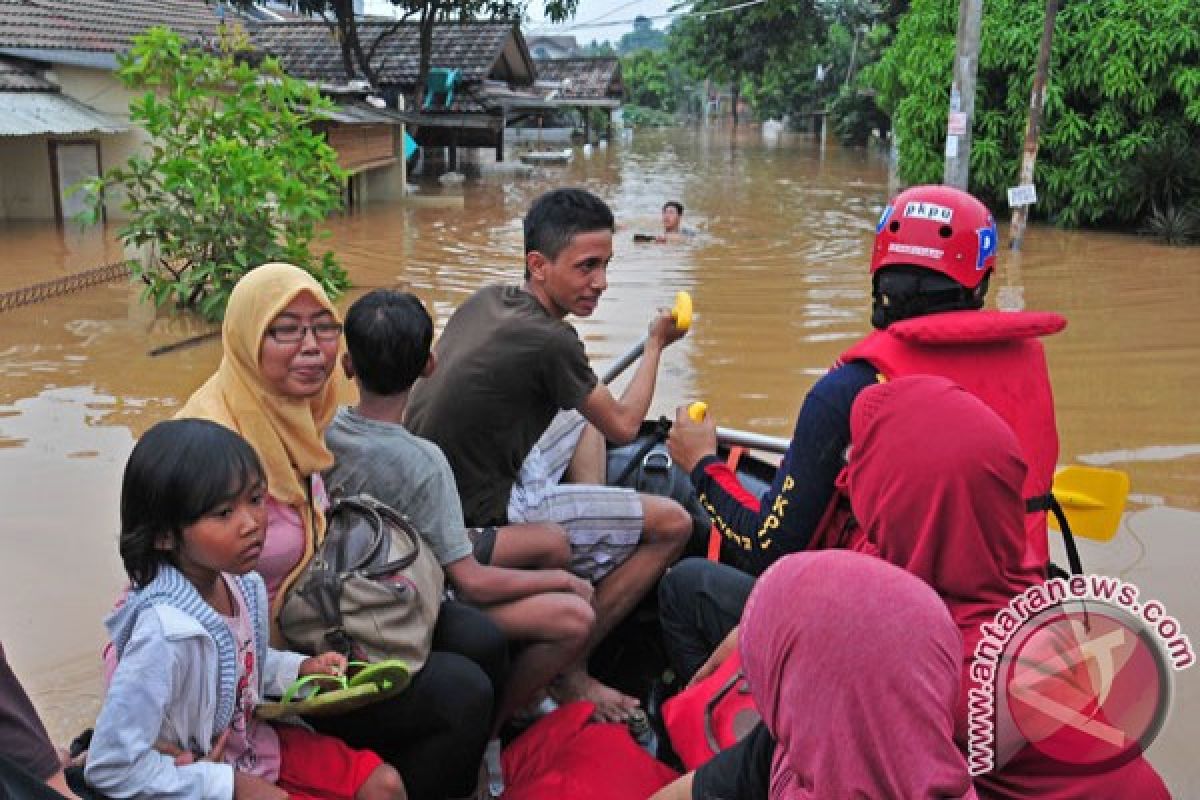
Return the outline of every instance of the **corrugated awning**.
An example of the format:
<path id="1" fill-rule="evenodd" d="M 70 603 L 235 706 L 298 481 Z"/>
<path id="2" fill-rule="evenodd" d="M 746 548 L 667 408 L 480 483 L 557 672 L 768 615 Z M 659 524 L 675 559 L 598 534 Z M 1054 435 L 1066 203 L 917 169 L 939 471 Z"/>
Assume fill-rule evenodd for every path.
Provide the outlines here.
<path id="1" fill-rule="evenodd" d="M 45 134 L 65 135 L 94 133 L 103 134 L 114 134 L 129 131 L 130 125 L 58 92 L 0 92 L 0 136 L 23 136 Z"/>
<path id="2" fill-rule="evenodd" d="M 405 120 L 401 113 L 393 109 L 381 109 L 372 107 L 365 104 L 354 103 L 350 104 L 340 104 L 331 111 L 321 114 L 327 119 L 348 125 L 399 125 L 404 124 Z"/>

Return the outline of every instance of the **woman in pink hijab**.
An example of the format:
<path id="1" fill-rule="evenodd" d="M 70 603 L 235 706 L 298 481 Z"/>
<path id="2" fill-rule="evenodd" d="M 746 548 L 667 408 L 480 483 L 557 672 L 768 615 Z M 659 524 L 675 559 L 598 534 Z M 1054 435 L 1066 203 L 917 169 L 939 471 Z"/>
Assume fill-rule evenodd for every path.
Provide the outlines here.
<path id="1" fill-rule="evenodd" d="M 955 707 L 959 691 L 961 642 L 955 623 L 934 591 L 907 572 L 864 554 L 833 550 L 787 556 L 775 564 L 759 579 L 742 616 L 740 639 L 743 666 L 757 706 L 776 741 L 770 772 L 770 800 L 861 798 L 904 798 L 908 800 L 976 798 L 963 754 L 953 742 Z"/>
<path id="2" fill-rule="evenodd" d="M 1012 599 L 1043 579 L 1022 565 L 1025 543 L 1023 483 L 1026 470 L 1015 435 L 999 417 L 973 395 L 942 377 L 911 376 L 863 389 L 852 408 L 850 461 L 842 477 L 862 533 L 857 546 L 922 580 L 941 598 L 959 631 L 962 646 L 955 661 L 963 676 L 957 702 L 952 704 L 954 740 L 965 753 L 969 670 L 984 624 Z M 775 671 L 751 680 L 761 711 L 776 736 L 789 738 L 770 761 L 770 797 L 839 797 L 851 794 L 806 784 L 818 774 L 839 786 L 867 775 L 873 787 L 908 776 L 879 747 L 894 725 L 921 745 L 906 756 L 921 764 L 932 743 L 909 728 L 908 713 L 927 716 L 932 705 L 910 710 L 881 688 L 889 678 L 904 680 L 909 673 L 885 638 L 854 651 L 861 659 L 851 667 L 839 660 L 847 655 L 825 642 L 789 650 L 786 671 L 782 656 L 764 659 L 762 653 L 780 645 L 768 636 L 745 642 L 751 610 L 748 606 L 740 626 L 717 651 L 740 639 L 745 666 L 759 659 Z M 974 778 L 975 791 L 982 800 L 1159 800 L 1170 796 L 1160 777 L 1142 756 L 1110 768 L 1082 769 L 1054 761 L 1027 745 L 994 771 Z M 707 787 L 735 785 L 737 799 L 766 797 L 765 779 L 748 779 L 766 748 L 754 734 L 675 784 L 678 793 L 660 795 L 707 800 Z M 869 614 L 887 628 L 900 609 L 883 602 L 874 586 L 856 584 L 847 613 L 828 624 L 850 626 Z M 825 583 L 819 569 L 777 578 L 779 613 L 806 614 L 807 597 Z M 845 727 L 826 706 L 846 694 L 853 702 L 887 709 L 875 717 L 862 708 L 859 727 Z M 811 680 L 812 702 L 798 708 L 782 686 L 796 668 Z M 908 792 L 875 788 L 858 796 L 873 798 L 908 797 Z M 828 659 L 838 666 L 816 673 Z M 933 765 L 945 765 L 945 758 L 933 757 Z"/>
<path id="3" fill-rule="evenodd" d="M 1026 470 L 1017 440 L 1007 425 L 974 395 L 942 377 L 912 376 L 864 389 L 851 410 L 851 451 L 845 476 L 854 516 L 880 557 L 929 583 L 946 604 L 963 638 L 961 661 L 964 688 L 971 686 L 969 672 L 982 623 L 988 622 L 1017 595 L 1042 581 L 1042 576 L 1021 565 L 1026 540 L 1022 486 Z M 1068 800 L 1155 800 L 1170 796 L 1155 770 L 1140 756 L 1116 768 L 1088 770 L 1063 766 L 1028 745 L 995 771 L 974 778 L 980 798 L 1003 800 Z M 956 718 L 956 740 L 965 752 L 967 739 L 967 691 L 960 692 Z"/>

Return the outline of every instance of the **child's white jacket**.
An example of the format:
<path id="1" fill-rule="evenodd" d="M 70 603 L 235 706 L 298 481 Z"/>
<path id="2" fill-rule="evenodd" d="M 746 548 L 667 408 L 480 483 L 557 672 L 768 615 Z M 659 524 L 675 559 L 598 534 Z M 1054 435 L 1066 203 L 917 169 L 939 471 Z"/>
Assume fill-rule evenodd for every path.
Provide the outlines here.
<path id="1" fill-rule="evenodd" d="M 237 677 L 236 653 L 226 624 L 178 571 L 164 566 L 151 584 L 135 592 L 105 620 L 120 661 L 107 692 L 88 753 L 85 778 L 95 789 L 113 798 L 177 798 L 227 800 L 233 797 L 233 769 L 229 764 L 198 760 L 192 764 L 176 766 L 173 758 L 154 749 L 157 742 L 164 742 L 199 756 L 206 755 L 231 719 Z M 238 579 L 254 622 L 261 676 L 260 697 L 279 696 L 297 677 L 302 654 L 272 650 L 266 643 L 268 604 L 265 587 L 259 575 L 252 572 Z"/>

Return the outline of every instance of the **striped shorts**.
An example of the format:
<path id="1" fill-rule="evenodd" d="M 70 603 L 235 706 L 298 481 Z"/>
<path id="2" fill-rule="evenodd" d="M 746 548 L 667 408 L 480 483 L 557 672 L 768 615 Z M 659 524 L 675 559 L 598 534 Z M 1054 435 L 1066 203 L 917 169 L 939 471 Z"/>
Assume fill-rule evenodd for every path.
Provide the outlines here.
<path id="1" fill-rule="evenodd" d="M 508 518 L 511 523 L 553 522 L 563 526 L 567 531 L 572 553 L 570 571 L 594 583 L 598 582 L 630 556 L 640 540 L 643 526 L 643 508 L 637 493 L 631 489 L 560 482 L 565 472 L 587 423 L 579 412 L 570 410 L 558 413 L 525 459 L 511 493 L 508 508 Z"/>

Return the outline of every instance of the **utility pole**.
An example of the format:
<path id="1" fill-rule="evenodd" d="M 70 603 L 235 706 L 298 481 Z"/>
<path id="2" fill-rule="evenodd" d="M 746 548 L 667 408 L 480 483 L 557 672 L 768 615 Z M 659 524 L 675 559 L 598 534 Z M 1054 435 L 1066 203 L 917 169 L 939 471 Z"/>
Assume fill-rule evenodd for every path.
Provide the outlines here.
<path id="1" fill-rule="evenodd" d="M 960 11 L 957 34 L 957 44 L 953 72 L 945 153 L 944 183 L 966 191 L 968 186 L 970 150 L 983 6 L 983 0 L 960 0 Z"/>
<path id="2" fill-rule="evenodd" d="M 1045 89 L 1047 81 L 1056 17 L 1060 0 L 1047 0 L 1044 25 L 1031 95 L 1030 106 L 1017 189 L 1034 186 L 1034 173 L 1039 144 L 1040 123 L 1045 101 Z M 1016 205 L 1011 217 L 1010 246 L 1014 251 L 1020 249 L 1028 218 L 1029 210 L 1035 199 L 1026 196 L 1023 203 Z M 1033 193 L 1025 189 L 1027 195 Z"/>

